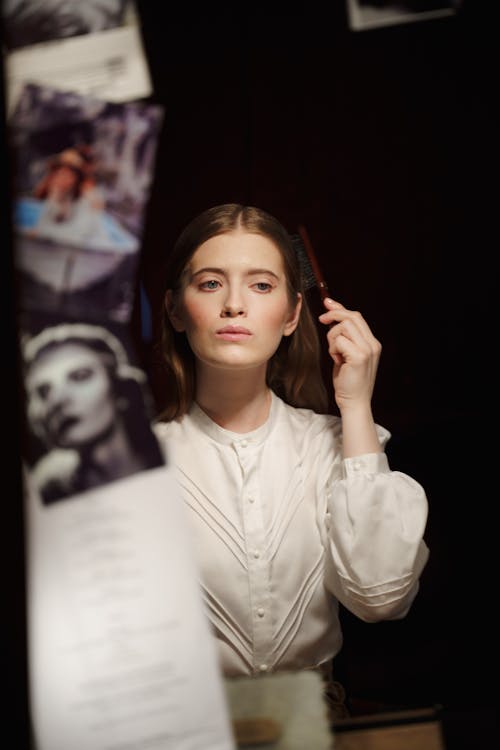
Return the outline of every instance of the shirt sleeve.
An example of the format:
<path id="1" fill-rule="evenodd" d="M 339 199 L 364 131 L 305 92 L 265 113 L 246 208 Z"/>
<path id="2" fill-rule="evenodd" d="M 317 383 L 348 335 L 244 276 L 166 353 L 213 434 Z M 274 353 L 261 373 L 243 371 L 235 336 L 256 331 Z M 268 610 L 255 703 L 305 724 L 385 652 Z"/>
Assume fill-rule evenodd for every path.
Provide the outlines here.
<path id="1" fill-rule="evenodd" d="M 355 615 L 368 622 L 401 618 L 406 615 L 418 591 L 420 575 L 428 559 L 429 551 L 423 538 L 428 514 L 428 502 L 423 487 L 410 476 L 390 468 L 385 451 L 343 459 L 340 463 L 340 472 L 331 475 L 326 487 L 327 499 L 326 526 L 327 533 L 328 557 L 326 585 L 341 603 Z M 383 428 L 376 426 L 383 447 L 391 435 Z"/>

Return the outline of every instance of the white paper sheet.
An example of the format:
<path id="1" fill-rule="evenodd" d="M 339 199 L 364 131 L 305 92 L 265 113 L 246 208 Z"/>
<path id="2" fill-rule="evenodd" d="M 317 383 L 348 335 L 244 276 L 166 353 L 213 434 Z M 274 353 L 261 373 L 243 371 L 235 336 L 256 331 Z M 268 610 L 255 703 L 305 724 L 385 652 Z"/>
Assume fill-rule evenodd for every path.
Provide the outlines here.
<path id="1" fill-rule="evenodd" d="M 215 647 L 203 609 L 194 557 L 180 499 L 168 466 L 149 470 L 46 507 L 32 491 L 26 491 L 28 568 L 28 628 L 31 705 L 35 750 L 233 750 L 234 744 L 223 682 L 216 659 Z"/>
<path id="2" fill-rule="evenodd" d="M 7 100 L 7 114 L 11 112 L 25 83 L 35 83 L 94 97 L 111 102 L 124 102 L 148 97 L 152 92 L 151 80 L 137 23 L 114 29 L 51 42 L 45 42 L 16 50 L 7 55 L 5 61 Z"/>

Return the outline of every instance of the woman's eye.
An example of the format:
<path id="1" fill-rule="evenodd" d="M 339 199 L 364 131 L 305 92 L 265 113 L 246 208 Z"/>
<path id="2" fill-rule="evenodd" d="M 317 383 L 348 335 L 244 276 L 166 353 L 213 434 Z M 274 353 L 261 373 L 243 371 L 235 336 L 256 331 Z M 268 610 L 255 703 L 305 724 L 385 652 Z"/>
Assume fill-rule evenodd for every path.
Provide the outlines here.
<path id="1" fill-rule="evenodd" d="M 272 287 L 271 283 L 265 282 L 258 282 L 254 285 L 258 292 L 267 292 L 271 291 Z"/>
<path id="2" fill-rule="evenodd" d="M 220 286 L 220 282 L 216 281 L 218 280 L 211 279 L 200 284 L 200 288 L 203 289 L 211 290 L 215 290 Z"/>
<path id="3" fill-rule="evenodd" d="M 51 386 L 46 383 L 42 383 L 44 384 L 40 384 L 36 389 L 36 392 L 39 397 L 43 400 L 47 399 L 51 390 Z"/>
<path id="4" fill-rule="evenodd" d="M 86 381 L 93 376 L 93 369 L 86 367 L 83 367 L 76 369 L 71 372 L 69 378 L 71 381 L 78 382 Z"/>

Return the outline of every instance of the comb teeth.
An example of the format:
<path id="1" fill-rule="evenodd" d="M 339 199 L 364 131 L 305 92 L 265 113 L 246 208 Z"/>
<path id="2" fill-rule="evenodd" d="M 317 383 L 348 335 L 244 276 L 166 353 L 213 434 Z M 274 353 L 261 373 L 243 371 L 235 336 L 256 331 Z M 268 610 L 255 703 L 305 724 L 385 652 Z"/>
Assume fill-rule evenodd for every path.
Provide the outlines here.
<path id="1" fill-rule="evenodd" d="M 299 225 L 298 229 L 298 233 L 303 243 L 307 257 L 309 261 L 315 278 L 315 282 L 322 300 L 325 300 L 329 295 L 329 291 L 327 283 L 324 278 L 310 240 L 307 230 L 304 225 Z"/>
<path id="2" fill-rule="evenodd" d="M 291 234 L 290 238 L 299 263 L 304 290 L 307 291 L 311 289 L 317 285 L 317 281 L 311 264 L 308 257 L 305 246 L 302 239 L 299 234 Z"/>

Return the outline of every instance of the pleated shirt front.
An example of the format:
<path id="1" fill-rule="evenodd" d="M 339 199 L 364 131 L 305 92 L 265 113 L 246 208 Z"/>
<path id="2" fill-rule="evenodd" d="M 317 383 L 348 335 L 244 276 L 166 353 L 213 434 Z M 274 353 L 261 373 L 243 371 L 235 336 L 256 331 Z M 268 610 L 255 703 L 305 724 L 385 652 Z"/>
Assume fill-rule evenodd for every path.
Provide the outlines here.
<path id="1" fill-rule="evenodd" d="M 428 509 L 424 489 L 409 476 L 390 470 L 385 453 L 364 455 L 353 459 L 342 459 L 340 418 L 290 406 L 273 394 L 269 418 L 260 428 L 245 434 L 231 432 L 214 423 L 195 402 L 182 420 L 156 424 L 154 428 L 169 462 L 174 463 L 175 473 L 188 512 L 206 607 L 217 640 L 224 675 L 237 676 L 316 666 L 334 656 L 341 648 L 342 636 L 338 615 L 338 601 L 365 620 L 404 616 L 416 594 L 419 575 L 429 554 L 423 538 Z M 377 425 L 381 444 L 385 445 L 391 434 Z"/>

